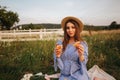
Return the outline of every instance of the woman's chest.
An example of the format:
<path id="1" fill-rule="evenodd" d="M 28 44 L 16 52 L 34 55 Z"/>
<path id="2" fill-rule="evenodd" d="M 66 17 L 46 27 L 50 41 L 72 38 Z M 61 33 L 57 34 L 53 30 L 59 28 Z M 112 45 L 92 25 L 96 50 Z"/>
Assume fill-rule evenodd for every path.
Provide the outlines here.
<path id="1" fill-rule="evenodd" d="M 78 58 L 78 54 L 77 50 L 74 46 L 70 45 L 69 44 L 66 48 L 66 49 L 62 55 L 62 59 L 65 60 L 72 60 L 76 61 Z"/>

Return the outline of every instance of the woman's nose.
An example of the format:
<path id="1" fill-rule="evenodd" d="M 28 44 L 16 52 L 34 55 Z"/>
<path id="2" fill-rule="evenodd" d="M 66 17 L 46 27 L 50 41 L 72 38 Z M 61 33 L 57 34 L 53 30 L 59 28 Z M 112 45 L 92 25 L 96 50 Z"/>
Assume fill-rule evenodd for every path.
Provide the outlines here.
<path id="1" fill-rule="evenodd" d="M 68 29 L 71 31 L 72 31 L 72 28 Z"/>

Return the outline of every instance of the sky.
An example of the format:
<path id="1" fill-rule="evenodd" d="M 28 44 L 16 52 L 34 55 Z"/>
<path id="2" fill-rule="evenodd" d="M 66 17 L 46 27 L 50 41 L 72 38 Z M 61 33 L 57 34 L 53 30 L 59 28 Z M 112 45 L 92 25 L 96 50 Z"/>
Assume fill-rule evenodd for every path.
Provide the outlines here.
<path id="1" fill-rule="evenodd" d="M 103 25 L 109 25 L 112 23 L 110 22 L 116 21 L 119 25 L 120 23 L 120 0 L 0 0 L 0 5 L 2 6 L 6 6 L 8 11 L 9 10 L 10 10 L 17 13 L 19 16 L 20 20 L 18 24 L 41 23 L 51 23 L 60 24 L 62 19 L 67 16 L 73 16 L 78 18 L 84 23 L 82 24 L 89 25 L 98 25 L 96 26 Z"/>

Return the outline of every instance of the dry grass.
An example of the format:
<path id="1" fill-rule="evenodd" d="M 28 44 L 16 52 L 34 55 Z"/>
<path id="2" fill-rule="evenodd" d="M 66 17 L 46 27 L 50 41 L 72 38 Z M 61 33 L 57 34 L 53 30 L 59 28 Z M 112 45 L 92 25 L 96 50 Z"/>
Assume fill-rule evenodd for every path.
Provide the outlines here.
<path id="1" fill-rule="evenodd" d="M 94 31 L 84 31 L 80 34 L 83 36 L 90 36 L 100 34 L 113 34 L 120 33 L 120 29 L 118 30 L 106 30 Z"/>

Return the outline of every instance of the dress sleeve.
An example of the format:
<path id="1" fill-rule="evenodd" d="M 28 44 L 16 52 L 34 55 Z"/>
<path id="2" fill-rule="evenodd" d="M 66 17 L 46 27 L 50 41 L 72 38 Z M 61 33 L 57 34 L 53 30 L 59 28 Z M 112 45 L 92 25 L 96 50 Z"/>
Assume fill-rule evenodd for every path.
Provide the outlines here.
<path id="1" fill-rule="evenodd" d="M 88 59 L 88 46 L 86 42 L 82 42 L 81 44 L 83 45 L 84 49 L 84 55 L 85 59 L 82 63 L 79 59 L 78 62 L 79 63 L 81 67 L 80 72 L 83 74 L 84 71 L 82 70 L 87 67 L 86 66 Z"/>
<path id="2" fill-rule="evenodd" d="M 54 70 L 57 71 L 57 59 L 55 53 L 53 53 L 54 63 Z"/>
<path id="3" fill-rule="evenodd" d="M 56 72 L 57 70 L 57 65 L 62 71 L 63 67 L 63 63 L 60 56 L 60 58 L 57 58 L 55 53 L 55 51 L 53 55 L 55 56 L 53 56 L 54 60 L 54 68 Z M 60 44 L 61 46 L 62 42 L 63 41 L 58 40 L 56 44 Z"/>
<path id="4" fill-rule="evenodd" d="M 86 65 L 88 61 L 88 46 L 86 42 L 85 41 L 83 45 L 84 49 L 84 54 L 85 60 L 82 62 Z"/>

